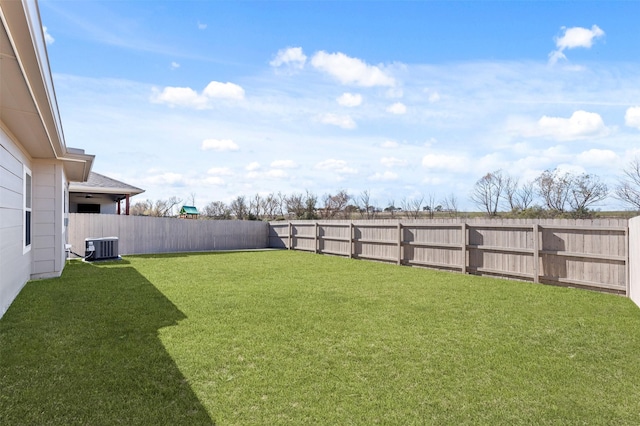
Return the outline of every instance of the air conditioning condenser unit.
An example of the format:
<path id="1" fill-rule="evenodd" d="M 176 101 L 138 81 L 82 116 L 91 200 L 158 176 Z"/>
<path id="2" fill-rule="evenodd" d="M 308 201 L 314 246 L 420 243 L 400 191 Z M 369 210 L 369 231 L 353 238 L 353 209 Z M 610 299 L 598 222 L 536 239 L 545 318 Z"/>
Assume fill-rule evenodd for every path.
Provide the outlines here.
<path id="1" fill-rule="evenodd" d="M 118 247 L 118 237 L 105 237 L 101 238 L 85 238 L 85 261 L 95 261 L 113 259 L 119 258 Z"/>

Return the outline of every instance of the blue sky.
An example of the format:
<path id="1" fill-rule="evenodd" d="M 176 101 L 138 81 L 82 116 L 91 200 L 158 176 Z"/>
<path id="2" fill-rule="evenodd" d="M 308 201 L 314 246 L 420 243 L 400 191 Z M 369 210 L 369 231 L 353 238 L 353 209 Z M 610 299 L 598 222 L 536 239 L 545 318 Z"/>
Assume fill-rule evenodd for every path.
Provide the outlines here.
<path id="1" fill-rule="evenodd" d="M 468 197 L 476 181 L 486 173 L 499 169 L 525 183 L 549 168 L 598 175 L 613 188 L 623 169 L 640 151 L 640 1 L 513 1 L 350 1 L 106 1 L 40 0 L 41 17 L 47 33 L 49 58 L 68 147 L 80 147 L 97 156 L 93 170 L 147 190 L 140 198 L 193 197 L 199 207 L 216 200 L 228 202 L 239 195 L 304 192 L 308 190 L 320 196 L 344 189 L 355 196 L 367 190 L 379 207 L 425 196 L 441 199 L 455 193 L 461 208 L 473 209 Z M 612 197 L 598 206 L 603 209 L 621 207 Z"/>

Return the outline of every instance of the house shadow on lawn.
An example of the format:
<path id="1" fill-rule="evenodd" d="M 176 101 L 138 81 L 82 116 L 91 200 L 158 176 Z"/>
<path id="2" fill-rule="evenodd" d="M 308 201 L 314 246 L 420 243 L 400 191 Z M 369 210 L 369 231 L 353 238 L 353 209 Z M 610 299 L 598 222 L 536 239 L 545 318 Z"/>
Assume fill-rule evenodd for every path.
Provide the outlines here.
<path id="1" fill-rule="evenodd" d="M 158 330 L 175 324 L 186 317 L 155 286 L 129 265 L 91 265 L 73 262 L 65 269 L 62 279 L 29 282 L 0 322 L 0 425 L 22 424 L 107 425 L 117 424 L 138 425 L 210 425 L 214 423 L 158 337 Z"/>

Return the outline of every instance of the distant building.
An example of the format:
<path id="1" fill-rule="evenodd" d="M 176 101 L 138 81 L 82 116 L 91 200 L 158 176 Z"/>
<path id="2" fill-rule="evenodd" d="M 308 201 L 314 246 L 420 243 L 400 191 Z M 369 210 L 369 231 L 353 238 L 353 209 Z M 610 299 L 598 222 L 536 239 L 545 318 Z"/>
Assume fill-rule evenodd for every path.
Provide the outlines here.
<path id="1" fill-rule="evenodd" d="M 186 206 L 186 205 L 181 208 L 179 215 L 180 218 L 189 219 L 197 219 L 199 214 L 198 210 L 193 206 Z"/>
<path id="2" fill-rule="evenodd" d="M 69 187 L 69 212 L 74 213 L 124 214 L 129 215 L 131 197 L 143 193 L 144 190 L 94 172 L 90 172 L 87 182 L 70 182 Z M 124 208 L 121 207 L 121 203 L 124 199 Z"/>

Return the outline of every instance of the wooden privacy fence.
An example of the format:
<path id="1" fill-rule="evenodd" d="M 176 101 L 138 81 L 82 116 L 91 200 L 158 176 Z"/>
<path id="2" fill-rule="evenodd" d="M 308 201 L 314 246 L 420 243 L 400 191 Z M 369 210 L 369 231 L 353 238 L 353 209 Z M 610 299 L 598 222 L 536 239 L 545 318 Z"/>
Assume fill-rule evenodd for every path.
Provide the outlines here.
<path id="1" fill-rule="evenodd" d="M 73 251 L 79 254 L 84 254 L 84 238 L 119 237 L 119 254 L 147 254 L 162 253 L 267 248 L 269 223 L 256 221 L 239 221 L 195 220 L 102 214 L 73 214 L 69 214 L 68 239 Z"/>
<path id="2" fill-rule="evenodd" d="M 626 218 L 606 220 L 531 220 L 462 221 L 458 220 L 401 222 L 397 221 L 352 221 L 320 222 L 310 221 L 270 223 L 269 246 L 380 261 L 391 262 L 401 265 L 430 267 L 473 274 L 499 276 L 545 283 L 601 289 L 627 295 L 629 291 L 628 227 Z"/>

